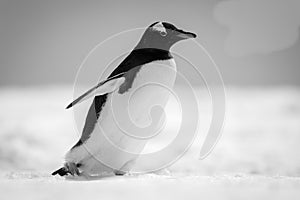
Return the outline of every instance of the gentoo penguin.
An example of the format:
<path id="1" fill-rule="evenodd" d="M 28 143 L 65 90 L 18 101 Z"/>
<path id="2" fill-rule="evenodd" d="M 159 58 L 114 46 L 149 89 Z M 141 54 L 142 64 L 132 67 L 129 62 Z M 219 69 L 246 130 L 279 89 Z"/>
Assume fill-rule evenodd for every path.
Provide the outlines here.
<path id="1" fill-rule="evenodd" d="M 88 112 L 81 137 L 77 143 L 66 153 L 64 166 L 51 174 L 54 175 L 58 174 L 61 176 L 81 176 L 86 177 L 108 175 L 122 175 L 130 171 L 139 155 L 140 154 L 148 140 L 139 138 L 136 130 L 145 130 L 140 132 L 141 136 L 151 135 L 161 121 L 163 114 L 162 112 L 158 113 L 153 120 L 157 122 L 155 126 L 149 129 L 142 129 L 150 125 L 152 120 L 149 116 L 149 111 L 154 105 L 165 106 L 168 100 L 170 93 L 164 87 L 172 88 L 176 77 L 176 65 L 173 57 L 170 52 L 170 48 L 179 41 L 191 38 L 195 38 L 196 34 L 179 29 L 170 23 L 164 22 L 155 22 L 146 29 L 139 42 L 136 46 L 130 53 L 108 77 L 86 92 L 67 106 L 67 109 L 89 98 L 94 98 Z"/>

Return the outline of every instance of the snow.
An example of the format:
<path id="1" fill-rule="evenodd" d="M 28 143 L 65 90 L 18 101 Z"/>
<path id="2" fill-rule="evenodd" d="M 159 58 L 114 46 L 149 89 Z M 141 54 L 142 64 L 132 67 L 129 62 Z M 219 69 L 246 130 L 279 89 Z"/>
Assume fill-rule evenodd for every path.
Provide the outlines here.
<path id="1" fill-rule="evenodd" d="M 72 86 L 42 86 L 25 88 L 15 87 L 0 87 L 0 199 L 50 199 L 57 198 L 76 199 L 88 197 L 111 199 L 184 199 L 220 199 L 265 199 L 270 197 L 274 199 L 300 199 L 300 145 L 300 87 L 280 87 L 250 88 L 228 87 L 226 91 L 227 101 L 226 121 L 222 137 L 211 155 L 202 161 L 198 159 L 203 140 L 209 125 L 211 110 L 209 95 L 205 89 L 201 88 L 197 89 L 200 107 L 200 125 L 199 134 L 189 151 L 178 161 L 169 167 L 170 173 L 151 174 L 104 178 L 100 180 L 88 181 L 74 181 L 50 176 L 51 172 L 61 166 L 64 154 L 78 139 L 72 111 L 63 109 L 72 100 Z M 151 141 L 144 152 L 152 152 L 165 146 L 174 137 L 173 133 L 177 128 L 179 110 L 176 106 L 176 102 L 171 101 L 166 110 L 168 120 L 166 133 Z M 89 104 L 82 104 L 83 111 Z"/>
<path id="2" fill-rule="evenodd" d="M 288 177 L 275 177 L 253 176 L 242 175 L 236 176 L 186 176 L 182 177 L 178 176 L 164 176 L 151 174 L 138 176 L 112 177 L 94 181 L 68 181 L 61 178 L 53 177 L 43 174 L 21 174 L 11 174 L 0 180 L 0 185 L 1 199 L 28 199 L 32 200 L 37 199 L 83 199 L 132 199 L 162 199 L 166 200 L 171 199 L 228 199 L 232 200 L 237 199 L 263 199 L 272 198 L 272 200 L 281 199 L 298 200 L 300 196 L 299 187 L 300 189 L 300 179 Z"/>

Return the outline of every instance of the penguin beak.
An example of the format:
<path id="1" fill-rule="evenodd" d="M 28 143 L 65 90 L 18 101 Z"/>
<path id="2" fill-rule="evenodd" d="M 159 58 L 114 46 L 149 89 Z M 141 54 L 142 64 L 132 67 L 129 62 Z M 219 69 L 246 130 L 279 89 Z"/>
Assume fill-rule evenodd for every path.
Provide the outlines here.
<path id="1" fill-rule="evenodd" d="M 183 39 L 195 38 L 198 36 L 194 33 L 190 32 L 188 32 L 181 30 L 178 29 L 177 32 L 178 32 L 177 37 L 180 37 L 178 38 Z"/>

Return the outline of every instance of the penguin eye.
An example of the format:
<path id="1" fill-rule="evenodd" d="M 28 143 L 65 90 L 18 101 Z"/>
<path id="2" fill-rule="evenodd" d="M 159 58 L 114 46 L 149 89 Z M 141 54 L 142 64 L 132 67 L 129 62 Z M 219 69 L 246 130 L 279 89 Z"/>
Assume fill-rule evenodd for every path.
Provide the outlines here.
<path id="1" fill-rule="evenodd" d="M 161 33 L 160 31 L 160 35 L 164 37 L 167 35 L 167 32 L 162 31 Z"/>

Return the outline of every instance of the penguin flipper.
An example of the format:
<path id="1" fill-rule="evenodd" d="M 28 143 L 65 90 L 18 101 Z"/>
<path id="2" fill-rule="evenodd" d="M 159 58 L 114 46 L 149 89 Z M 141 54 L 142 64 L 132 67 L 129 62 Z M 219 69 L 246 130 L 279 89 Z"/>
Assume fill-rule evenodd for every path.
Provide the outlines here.
<path id="1" fill-rule="evenodd" d="M 103 81 L 99 83 L 95 86 L 80 96 L 66 107 L 66 109 L 68 109 L 81 102 L 97 95 L 102 95 L 108 93 L 110 93 L 117 89 L 120 85 L 124 83 L 125 79 L 123 76 L 125 74 L 123 73 L 117 75 Z"/>

